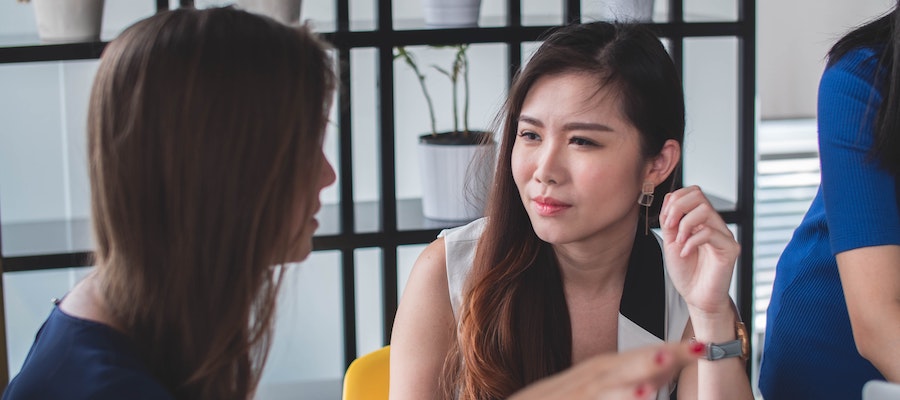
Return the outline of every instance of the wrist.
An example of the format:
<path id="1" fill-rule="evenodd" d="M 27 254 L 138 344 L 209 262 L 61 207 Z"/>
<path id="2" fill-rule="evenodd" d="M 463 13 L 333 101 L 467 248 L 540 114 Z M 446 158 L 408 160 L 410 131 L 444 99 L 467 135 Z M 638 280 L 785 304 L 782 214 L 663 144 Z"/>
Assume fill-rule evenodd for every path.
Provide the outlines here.
<path id="1" fill-rule="evenodd" d="M 732 340 L 736 339 L 735 327 L 735 323 L 738 322 L 735 314 L 730 308 L 725 312 L 713 313 L 697 312 L 690 310 L 691 323 L 696 340 L 706 343 L 711 343 Z"/>

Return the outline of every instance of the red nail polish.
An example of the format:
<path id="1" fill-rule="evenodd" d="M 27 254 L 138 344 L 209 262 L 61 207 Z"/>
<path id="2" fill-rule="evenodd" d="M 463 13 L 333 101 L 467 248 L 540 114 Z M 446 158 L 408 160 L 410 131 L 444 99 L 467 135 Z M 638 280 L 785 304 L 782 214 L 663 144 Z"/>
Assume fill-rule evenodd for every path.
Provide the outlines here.
<path id="1" fill-rule="evenodd" d="M 657 365 L 662 365 L 665 361 L 667 357 L 666 356 L 665 352 L 661 351 L 660 351 L 656 353 L 654 360 Z"/>
<path id="2" fill-rule="evenodd" d="M 642 385 L 638 387 L 635 392 L 636 397 L 641 398 L 643 398 L 647 392 L 647 390 L 644 385 Z"/>
<path id="3" fill-rule="evenodd" d="M 690 350 L 694 353 L 697 354 L 704 354 L 706 350 L 706 348 L 705 344 L 698 342 L 694 342 L 696 343 L 693 343 Z"/>

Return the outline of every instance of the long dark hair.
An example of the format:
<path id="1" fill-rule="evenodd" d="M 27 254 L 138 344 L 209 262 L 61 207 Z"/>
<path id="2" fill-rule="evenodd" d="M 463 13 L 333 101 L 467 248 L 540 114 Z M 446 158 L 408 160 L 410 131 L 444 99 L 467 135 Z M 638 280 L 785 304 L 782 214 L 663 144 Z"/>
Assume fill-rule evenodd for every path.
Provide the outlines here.
<path id="1" fill-rule="evenodd" d="M 648 159 L 659 154 L 668 139 L 682 143 L 684 132 L 684 105 L 682 85 L 673 63 L 658 38 L 644 26 L 631 24 L 595 22 L 565 26 L 550 34 L 515 79 L 500 117 L 501 147 L 486 213 L 488 222 L 478 246 L 472 270 L 465 286 L 456 342 L 446 359 L 443 386 L 446 394 L 464 399 L 503 399 L 531 382 L 567 368 L 571 363 L 571 326 L 560 274 L 552 246 L 537 237 L 519 195 L 511 170 L 511 156 L 520 112 L 527 94 L 535 82 L 543 76 L 567 72 L 588 72 L 620 96 L 624 116 L 640 131 L 642 152 Z M 655 190 L 659 199 L 672 187 L 673 174 Z M 651 213 L 658 216 L 660 201 Z"/>
<path id="2" fill-rule="evenodd" d="M 278 266 L 297 253 L 300 221 L 307 221 L 314 211 L 322 142 L 334 79 L 327 46 L 306 28 L 293 28 L 239 10 L 226 8 L 201 10 L 185 9 L 161 12 L 128 28 L 104 50 L 91 95 L 88 126 L 92 209 L 98 278 L 112 316 L 131 338 L 151 374 L 178 399 L 247 399 L 254 393 L 267 355 L 280 277 Z"/>
<path id="3" fill-rule="evenodd" d="M 880 50 L 876 75 L 884 72 L 885 76 L 875 76 L 876 87 L 881 93 L 882 100 L 874 119 L 874 143 L 870 155 L 876 159 L 882 167 L 896 177 L 900 177 L 900 116 L 900 77 L 900 10 L 900 0 L 894 8 L 886 14 L 851 31 L 838 40 L 828 53 L 828 64 L 831 65 L 852 50 L 863 47 L 872 47 Z"/>

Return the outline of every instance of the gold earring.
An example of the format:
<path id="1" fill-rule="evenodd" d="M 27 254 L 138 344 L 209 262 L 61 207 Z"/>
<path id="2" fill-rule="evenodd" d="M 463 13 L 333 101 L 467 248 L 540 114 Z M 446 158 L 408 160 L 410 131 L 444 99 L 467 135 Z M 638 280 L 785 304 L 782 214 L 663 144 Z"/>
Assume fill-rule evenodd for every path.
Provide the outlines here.
<path id="1" fill-rule="evenodd" d="M 642 186 L 641 194 L 639 197 L 637 202 L 639 205 L 644 207 L 645 215 L 645 235 L 649 234 L 649 209 L 653 202 L 654 196 L 655 184 L 651 182 L 644 182 Z"/>

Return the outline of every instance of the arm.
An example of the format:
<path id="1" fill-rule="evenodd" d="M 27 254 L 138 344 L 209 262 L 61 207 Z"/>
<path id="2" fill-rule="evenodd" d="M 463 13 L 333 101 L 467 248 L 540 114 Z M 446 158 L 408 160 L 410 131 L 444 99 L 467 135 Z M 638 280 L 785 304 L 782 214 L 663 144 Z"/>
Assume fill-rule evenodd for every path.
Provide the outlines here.
<path id="1" fill-rule="evenodd" d="M 836 257 L 856 346 L 862 356 L 868 360 L 890 381 L 900 382 L 900 245 L 886 245 L 860 248 L 839 253 Z"/>
<path id="2" fill-rule="evenodd" d="M 736 339 L 735 326 L 736 316 L 733 303 L 728 293 L 736 259 L 740 252 L 740 247 L 725 223 L 699 188 L 694 186 L 678 190 L 666 196 L 660 216 L 660 223 L 664 240 L 664 252 L 666 267 L 674 285 L 687 303 L 690 320 L 685 332 L 685 339 L 693 337 L 701 343 L 720 343 Z M 679 399 L 752 399 L 752 393 L 744 363 L 739 357 L 713 361 L 701 360 L 696 364 L 685 369 L 679 377 Z"/>
<path id="3" fill-rule="evenodd" d="M 456 323 L 451 309 L 446 269 L 444 238 L 439 238 L 427 247 L 417 259 L 400 302 L 392 330 L 390 370 L 390 399 L 395 400 L 407 399 L 416 400 L 442 398 L 439 388 L 439 379 L 442 375 L 443 363 L 452 340 L 454 340 Z"/>
<path id="4" fill-rule="evenodd" d="M 872 58 L 865 61 L 842 60 L 824 73 L 821 81 L 818 107 L 819 123 L 819 144 L 822 173 L 821 184 L 831 249 L 835 256 L 855 342 L 861 356 L 870 361 L 889 380 L 900 382 L 899 346 L 900 328 L 900 221 L 897 198 L 897 179 L 868 157 L 874 143 L 872 113 L 881 100 L 880 93 L 872 86 L 870 78 L 878 60 Z"/>

